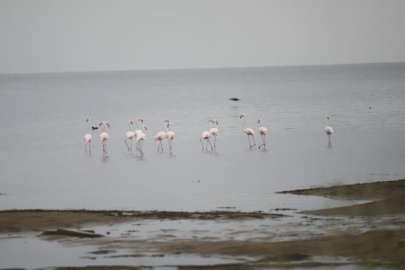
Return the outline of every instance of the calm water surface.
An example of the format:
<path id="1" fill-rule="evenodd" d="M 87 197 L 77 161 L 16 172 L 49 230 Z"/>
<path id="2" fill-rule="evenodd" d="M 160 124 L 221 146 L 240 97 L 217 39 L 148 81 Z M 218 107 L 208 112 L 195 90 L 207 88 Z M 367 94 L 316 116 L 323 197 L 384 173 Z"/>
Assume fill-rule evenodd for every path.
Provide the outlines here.
<path id="1" fill-rule="evenodd" d="M 278 207 L 304 209 L 331 207 L 349 203 L 317 197 L 304 197 L 274 194 L 278 191 L 321 185 L 344 184 L 405 178 L 405 64 L 386 64 L 196 70 L 64 73 L 58 74 L 0 75 L 0 121 L 2 128 L 0 135 L 0 209 L 19 209 L 32 208 L 57 209 L 215 210 L 219 207 L 235 207 L 240 210 L 270 210 Z M 143 157 L 128 153 L 124 141 L 129 119 L 143 117 L 148 128 Z M 102 147 L 98 139 L 100 130 L 93 131 L 92 155 L 85 155 L 83 137 L 87 130 L 86 119 L 90 115 L 94 127 L 102 120 L 111 123 L 108 157 L 103 158 Z M 247 114 L 247 127 L 258 129 L 257 119 L 261 117 L 264 125 L 269 131 L 267 138 L 267 151 L 249 148 L 248 140 L 242 129 L 243 121 L 238 118 L 241 113 Z M 208 118 L 216 118 L 219 123 L 219 135 L 217 141 L 217 153 L 201 151 L 200 134 L 207 129 Z M 163 129 L 162 121 L 169 118 L 176 136 L 173 145 L 173 155 L 168 154 L 168 142 L 164 141 L 165 153 L 158 153 L 153 137 Z M 327 137 L 323 130 L 325 113 L 330 115 L 329 125 L 335 129 L 331 149 L 327 145 Z M 241 98 L 238 102 L 229 101 L 231 97 Z M 256 142 L 260 142 L 260 136 L 256 136 Z"/>

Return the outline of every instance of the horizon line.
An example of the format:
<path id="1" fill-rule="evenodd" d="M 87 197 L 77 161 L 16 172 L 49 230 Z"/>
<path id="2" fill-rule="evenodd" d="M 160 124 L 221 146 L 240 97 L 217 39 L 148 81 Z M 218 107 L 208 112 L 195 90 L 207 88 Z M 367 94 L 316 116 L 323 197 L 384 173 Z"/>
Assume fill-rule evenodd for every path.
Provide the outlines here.
<path id="1" fill-rule="evenodd" d="M 405 61 L 399 61 L 397 62 L 374 62 L 352 63 L 348 63 L 326 64 L 316 64 L 310 65 L 312 64 L 298 65 L 286 65 L 264 66 L 258 66 L 230 67 L 194 68 L 176 68 L 170 69 L 166 68 L 158 69 L 134 69 L 112 70 L 93 70 L 73 71 L 37 72 L 32 72 L 10 73 L 0 73 L 0 75 L 25 75 L 48 74 L 54 74 L 77 73 L 97 73 L 110 72 L 108 73 L 117 72 L 142 72 L 165 71 L 178 71 L 193 70 L 197 70 L 234 69 L 242 69 L 265 68 L 275 68 L 298 67 L 311 67 L 336 66 L 359 65 L 385 64 L 404 64 Z"/>

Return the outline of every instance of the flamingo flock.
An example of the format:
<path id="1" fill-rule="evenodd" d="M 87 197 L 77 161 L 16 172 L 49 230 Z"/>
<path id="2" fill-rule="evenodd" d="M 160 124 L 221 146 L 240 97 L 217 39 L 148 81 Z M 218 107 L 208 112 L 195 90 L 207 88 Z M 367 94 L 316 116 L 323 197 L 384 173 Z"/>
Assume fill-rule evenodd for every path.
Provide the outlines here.
<path id="1" fill-rule="evenodd" d="M 135 123 L 130 119 L 128 120 L 129 130 L 125 135 L 125 143 L 129 152 L 132 152 L 132 140 L 135 138 L 136 142 L 136 150 L 143 155 L 143 144 L 146 139 L 147 126 L 143 125 L 144 120 L 141 117 L 136 119 L 137 130 L 133 132 L 132 125 Z M 206 140 L 205 146 L 205 150 L 208 150 L 208 144 L 210 145 L 211 151 L 216 151 L 216 141 L 218 134 L 218 121 L 215 119 L 208 119 L 208 130 L 203 132 L 200 137 L 201 147 L 204 152 L 204 146 L 202 140 Z M 167 138 L 169 145 L 170 153 L 172 153 L 172 147 L 175 134 L 171 129 L 171 120 L 163 120 L 163 126 L 165 130 L 156 134 L 153 141 L 160 141 L 157 148 L 158 152 L 164 151 L 162 142 Z M 106 121 L 102 121 L 99 125 L 102 129 L 99 138 L 102 144 L 104 156 L 107 154 L 107 142 L 109 138 L 109 132 L 110 124 Z M 246 128 L 246 115 L 241 113 L 240 119 L 244 118 L 243 127 L 243 132 L 247 135 L 250 149 L 257 145 L 254 138 L 255 133 L 252 128 Z M 91 121 L 90 117 L 85 120 L 88 124 L 88 133 L 84 135 L 85 149 L 85 153 L 89 152 L 91 155 L 91 144 L 92 136 L 90 133 Z M 259 145 L 259 149 L 266 149 L 266 136 L 268 133 L 268 129 L 262 126 L 262 119 L 259 117 L 258 122 L 259 126 L 258 130 L 264 144 Z M 332 127 L 328 126 L 329 115 L 325 115 L 325 126 L 324 130 L 328 137 L 328 146 L 331 146 L 331 136 L 334 132 Z M 213 147 L 210 141 L 210 137 L 214 137 L 214 145 Z M 131 141 L 130 147 L 128 144 L 127 140 Z M 253 146 L 251 143 L 250 136 L 253 141 Z M 142 126 L 138 123 L 142 121 Z"/>

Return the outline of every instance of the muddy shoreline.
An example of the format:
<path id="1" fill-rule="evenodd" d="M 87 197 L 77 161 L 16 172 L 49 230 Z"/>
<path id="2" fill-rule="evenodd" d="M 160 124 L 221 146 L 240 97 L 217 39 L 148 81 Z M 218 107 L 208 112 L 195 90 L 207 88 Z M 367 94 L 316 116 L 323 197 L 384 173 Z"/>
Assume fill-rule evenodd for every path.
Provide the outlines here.
<path id="1" fill-rule="evenodd" d="M 0 234 L 8 233 L 36 231 L 41 231 L 47 229 L 54 229 L 62 227 L 67 228 L 77 228 L 87 225 L 110 224 L 129 222 L 134 220 L 147 219 L 189 220 L 236 220 L 253 219 L 276 218 L 286 217 L 282 214 L 274 214 L 259 212 L 220 211 L 196 212 L 160 211 L 106 211 L 80 210 L 48 210 L 34 209 L 32 210 L 10 210 L 0 211 Z"/>
<path id="2" fill-rule="evenodd" d="M 240 269 L 309 268 L 351 265 L 392 267 L 396 268 L 405 267 L 405 180 L 392 181 L 279 192 L 300 195 L 312 195 L 348 199 L 365 199 L 374 201 L 345 207 L 300 212 L 301 220 L 294 224 L 286 223 L 297 231 L 304 230 L 309 226 L 316 228 L 333 224 L 340 227 L 341 231 L 328 235 L 315 235 L 307 239 L 300 239 L 299 235 L 292 240 L 278 241 L 271 240 L 283 233 L 275 231 L 273 238 L 257 237 L 257 233 L 269 230 L 261 224 L 253 228 L 250 222 L 280 220 L 287 220 L 289 215 L 258 212 L 219 211 L 205 212 L 137 211 L 44 210 L 16 210 L 0 211 L 0 235 L 9 235 L 21 237 L 28 233 L 35 233 L 44 241 L 62 241 L 66 245 L 75 247 L 93 247 L 93 251 L 82 256 L 97 261 L 97 258 L 150 258 L 170 256 L 198 256 L 202 258 L 226 257 L 241 260 L 237 263 L 212 265 L 164 265 L 180 269 L 223 269 L 227 270 Z M 80 229 L 86 226 L 118 226 L 135 222 L 133 233 L 90 239 L 68 236 L 39 236 L 44 230 L 64 228 Z M 364 217 L 367 223 L 369 217 L 377 221 L 384 217 L 388 228 L 395 224 L 395 229 L 380 229 L 373 225 L 365 231 L 353 231 L 346 227 L 359 217 Z M 196 226 L 206 226 L 206 231 L 194 229 L 189 236 L 182 236 L 183 231 L 167 230 L 162 228 L 166 221 L 178 223 L 195 222 Z M 222 225 L 226 231 L 234 227 L 238 223 L 241 231 L 229 232 L 237 237 L 227 239 L 203 237 L 219 231 L 210 231 L 210 226 Z M 115 266 L 57 267 L 51 268 L 60 270 L 71 269 L 88 269 L 97 270 L 112 269 L 116 270 L 127 269 L 154 269 L 150 266 L 120 266 Z M 148 228 L 155 226 L 160 229 L 151 237 L 138 238 L 142 235 L 138 225 Z M 247 232 L 247 239 L 238 240 L 238 234 Z M 318 261 L 318 257 L 331 258 L 330 261 Z"/>

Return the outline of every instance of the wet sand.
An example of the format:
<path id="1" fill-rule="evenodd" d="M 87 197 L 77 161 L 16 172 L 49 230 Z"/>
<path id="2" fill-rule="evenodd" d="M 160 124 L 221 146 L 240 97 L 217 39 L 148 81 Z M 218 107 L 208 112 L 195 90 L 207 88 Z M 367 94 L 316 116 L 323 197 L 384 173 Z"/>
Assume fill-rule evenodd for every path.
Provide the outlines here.
<path id="1" fill-rule="evenodd" d="M 373 202 L 338 208 L 316 210 L 303 212 L 303 213 L 316 215 L 329 216 L 373 216 L 386 215 L 405 214 L 405 180 L 398 180 L 396 181 L 391 181 L 360 184 L 336 186 L 330 187 L 295 190 L 291 191 L 283 191 L 277 193 L 284 194 L 309 195 L 325 196 L 324 197 L 343 199 L 357 199 L 378 200 Z"/>
<path id="2" fill-rule="evenodd" d="M 318 221 L 313 215 L 326 216 L 343 216 L 349 224 L 351 216 L 392 216 L 391 223 L 398 222 L 395 230 L 377 229 L 359 233 L 354 233 L 348 230 L 332 235 L 314 236 L 309 239 L 301 239 L 275 242 L 264 238 L 254 237 L 243 241 L 218 239 L 161 237 L 157 239 L 137 239 L 133 237 L 105 237 L 92 239 L 65 237 L 71 239 L 69 243 L 74 246 L 92 246 L 95 250 L 90 256 L 118 257 L 122 256 L 135 258 L 145 256 L 180 256 L 195 255 L 203 257 L 224 257 L 239 258 L 240 263 L 216 265 L 195 265 L 177 266 L 173 269 L 253 269 L 329 267 L 350 265 L 391 267 L 398 268 L 405 266 L 405 222 L 401 215 L 405 214 L 405 180 L 392 181 L 300 190 L 280 192 L 301 195 L 314 195 L 348 199 L 374 199 L 374 202 L 338 208 L 309 211 L 303 212 L 311 223 Z M 0 234 L 23 235 L 24 232 L 36 232 L 63 227 L 79 229 L 85 225 L 109 225 L 142 220 L 146 221 L 151 220 L 176 220 L 180 222 L 185 220 L 210 221 L 227 224 L 232 222 L 244 220 L 285 219 L 287 215 L 256 212 L 245 213 L 229 211 L 207 212 L 173 212 L 151 211 L 147 212 L 131 211 L 63 211 L 22 210 L 18 211 L 0 211 Z M 152 269 L 152 267 L 124 266 L 101 266 L 83 267 L 62 267 L 53 269 L 112 269 L 116 270 L 127 269 Z M 46 241 L 55 241 L 53 237 L 41 236 Z M 126 250 L 126 255 L 118 255 L 120 250 Z M 329 260 L 319 260 L 318 258 L 332 258 Z M 298 224 L 304 229 L 306 224 Z M 251 229 L 253 236 L 256 229 Z M 193 232 L 198 236 L 198 231 Z"/>
<path id="3" fill-rule="evenodd" d="M 64 228 L 79 228 L 85 226 L 105 224 L 109 225 L 143 219 L 167 219 L 171 220 L 182 219 L 215 220 L 235 220 L 252 219 L 277 218 L 285 216 L 281 214 L 272 214 L 260 212 L 217 211 L 203 212 L 186 212 L 164 211 L 102 211 L 80 210 L 36 210 L 16 210 L 0 211 L 0 234 L 9 233 L 37 231 L 41 231 L 49 229 Z"/>

